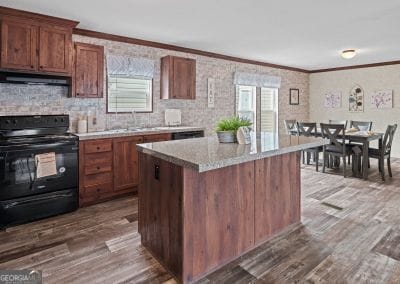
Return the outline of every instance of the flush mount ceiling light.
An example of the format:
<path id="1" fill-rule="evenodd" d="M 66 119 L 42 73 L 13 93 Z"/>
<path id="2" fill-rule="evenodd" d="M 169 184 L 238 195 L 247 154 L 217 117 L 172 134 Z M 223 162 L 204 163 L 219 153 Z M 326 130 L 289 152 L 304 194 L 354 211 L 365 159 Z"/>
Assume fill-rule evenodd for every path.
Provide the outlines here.
<path id="1" fill-rule="evenodd" d="M 342 57 L 342 58 L 346 59 L 350 59 L 354 57 L 356 55 L 356 51 L 353 49 L 350 49 L 342 51 L 341 55 Z"/>

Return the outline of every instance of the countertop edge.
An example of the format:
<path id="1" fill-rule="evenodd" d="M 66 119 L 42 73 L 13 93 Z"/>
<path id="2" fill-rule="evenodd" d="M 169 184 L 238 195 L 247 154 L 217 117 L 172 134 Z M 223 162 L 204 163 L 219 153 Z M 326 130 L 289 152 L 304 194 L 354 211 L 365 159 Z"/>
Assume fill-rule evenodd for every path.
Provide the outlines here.
<path id="1" fill-rule="evenodd" d="M 203 131 L 207 130 L 203 127 L 194 127 L 186 126 L 188 127 L 183 127 L 180 129 L 169 129 L 151 130 L 135 131 L 117 132 L 113 132 L 107 133 L 107 131 L 92 132 L 80 134 L 78 133 L 74 133 L 79 139 L 79 141 L 91 140 L 98 139 L 102 139 L 113 138 L 124 137 L 137 136 L 157 134 L 174 133 L 186 132 L 191 131 Z"/>
<path id="2" fill-rule="evenodd" d="M 230 158 L 210 163 L 193 163 L 189 161 L 159 152 L 145 147 L 146 144 L 138 144 L 137 149 L 138 151 L 164 160 L 170 162 L 179 166 L 190 168 L 195 170 L 200 173 L 222 168 L 230 166 L 262 159 L 275 156 L 303 150 L 310 148 L 322 146 L 328 143 L 329 140 L 320 138 L 320 141 L 310 142 L 305 144 L 293 146 L 286 147 L 282 149 L 268 151 L 260 153 L 252 154 L 241 157 Z M 159 143 L 164 143 L 162 142 L 156 142 Z"/>

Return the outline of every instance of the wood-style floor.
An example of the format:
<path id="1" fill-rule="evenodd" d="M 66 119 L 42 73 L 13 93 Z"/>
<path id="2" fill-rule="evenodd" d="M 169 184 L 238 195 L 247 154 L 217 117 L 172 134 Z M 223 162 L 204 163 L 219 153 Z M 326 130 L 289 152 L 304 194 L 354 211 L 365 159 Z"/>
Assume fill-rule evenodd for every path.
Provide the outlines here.
<path id="1" fill-rule="evenodd" d="M 373 163 L 369 181 L 351 178 L 344 178 L 340 175 L 316 173 L 313 166 L 307 166 L 302 171 L 302 225 L 279 237 L 272 240 L 200 281 L 204 283 L 400 283 L 400 160 L 394 160 L 393 165 L 394 178 L 382 183 L 375 166 Z M 140 237 L 137 231 L 137 197 L 129 197 L 85 208 L 72 213 L 0 231 L 0 269 L 12 269 L 35 268 L 43 271 L 44 283 L 176 283 L 171 277 L 140 244 Z"/>

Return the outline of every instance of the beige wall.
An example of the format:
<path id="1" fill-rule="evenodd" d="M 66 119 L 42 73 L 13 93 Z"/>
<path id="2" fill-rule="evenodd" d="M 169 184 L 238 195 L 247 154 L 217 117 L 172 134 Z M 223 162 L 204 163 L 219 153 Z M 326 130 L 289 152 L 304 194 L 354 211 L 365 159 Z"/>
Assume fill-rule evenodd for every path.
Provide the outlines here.
<path id="1" fill-rule="evenodd" d="M 240 63 L 184 53 L 136 45 L 74 35 L 74 41 L 86 42 L 105 46 L 105 54 L 114 53 L 153 59 L 156 63 L 155 77 L 153 83 L 154 109 L 150 116 L 152 125 L 163 125 L 164 109 L 169 108 L 180 108 L 182 112 L 182 121 L 185 125 L 189 125 L 206 127 L 208 135 L 212 134 L 216 121 L 220 119 L 234 114 L 235 89 L 233 83 L 233 73 L 237 71 L 265 73 L 282 77 L 282 85 L 279 96 L 280 120 L 280 129 L 283 129 L 283 119 L 289 118 L 308 119 L 308 97 L 309 75 L 304 73 Z M 133 121 L 130 114 L 105 114 L 106 106 L 106 99 L 83 99 L 67 98 L 67 89 L 63 87 L 31 86 L 0 84 L 0 115 L 15 114 L 45 114 L 68 113 L 72 119 L 71 127 L 74 132 L 78 115 L 86 113 L 88 109 L 98 109 L 100 115 L 99 119 L 104 121 L 107 128 L 125 127 Z M 194 58 L 197 64 L 196 69 L 197 74 L 196 83 L 196 100 L 160 100 L 160 58 L 166 55 L 173 55 Z M 208 77 L 216 78 L 216 89 L 215 108 L 207 108 L 207 81 Z M 300 106 L 289 106 L 289 88 L 300 88 Z M 148 114 L 137 114 L 138 123 L 147 122 Z"/>
<path id="2" fill-rule="evenodd" d="M 373 131 L 384 132 L 388 124 L 400 123 L 400 65 L 389 65 L 387 66 L 377 67 L 347 70 L 310 74 L 310 120 L 320 122 L 326 121 L 330 119 L 367 120 L 373 121 Z M 373 109 L 370 105 L 370 96 L 373 91 L 387 89 L 393 90 L 393 109 Z M 350 89 L 356 84 L 360 85 L 364 91 L 364 112 L 360 113 L 350 113 L 348 110 L 348 97 Z M 324 108 L 324 93 L 331 91 L 342 91 L 342 104 L 341 108 L 335 109 L 330 109 Z M 393 156 L 400 157 L 400 128 L 396 135 L 394 143 Z"/>

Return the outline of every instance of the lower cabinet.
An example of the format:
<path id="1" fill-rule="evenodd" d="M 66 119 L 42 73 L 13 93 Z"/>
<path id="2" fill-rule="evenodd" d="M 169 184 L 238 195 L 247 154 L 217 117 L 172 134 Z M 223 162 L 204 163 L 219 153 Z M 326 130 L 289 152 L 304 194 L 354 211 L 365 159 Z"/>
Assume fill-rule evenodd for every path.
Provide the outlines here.
<path id="1" fill-rule="evenodd" d="M 137 187 L 139 182 L 138 161 L 138 153 L 136 149 L 136 144 L 171 140 L 171 134 L 151 134 L 153 135 L 123 137 L 104 139 L 96 139 L 80 141 L 79 154 L 79 202 L 81 207 L 97 203 L 117 197 L 124 194 L 137 192 Z"/>
<path id="2" fill-rule="evenodd" d="M 138 153 L 136 150 L 136 144 L 143 143 L 143 137 L 125 137 L 121 138 L 117 138 L 113 139 L 114 163 L 114 191 L 118 192 L 120 191 L 124 191 L 128 189 L 136 187 L 138 184 Z"/>

